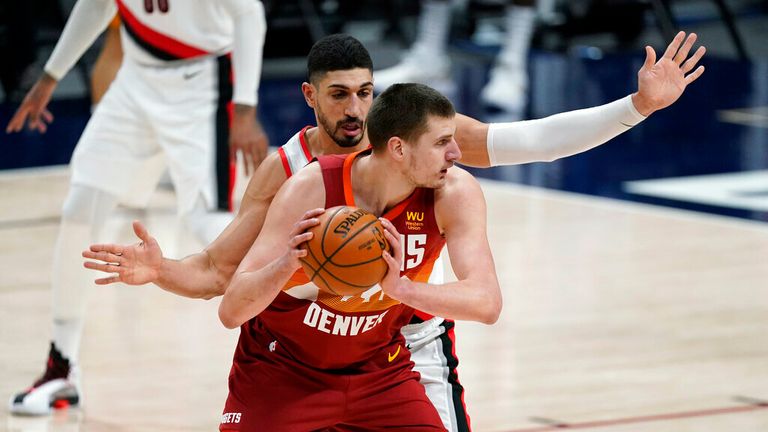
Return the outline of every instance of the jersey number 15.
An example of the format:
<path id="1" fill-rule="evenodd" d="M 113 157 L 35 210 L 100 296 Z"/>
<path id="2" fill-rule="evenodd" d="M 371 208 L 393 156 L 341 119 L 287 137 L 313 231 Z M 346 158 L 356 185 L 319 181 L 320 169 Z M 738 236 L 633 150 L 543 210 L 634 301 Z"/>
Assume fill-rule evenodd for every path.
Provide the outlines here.
<path id="1" fill-rule="evenodd" d="M 406 235 L 400 234 L 400 241 L 403 259 L 400 270 L 401 272 L 405 270 L 414 268 L 421 264 L 423 260 L 425 251 L 425 246 L 427 242 L 427 234 L 412 234 Z"/>

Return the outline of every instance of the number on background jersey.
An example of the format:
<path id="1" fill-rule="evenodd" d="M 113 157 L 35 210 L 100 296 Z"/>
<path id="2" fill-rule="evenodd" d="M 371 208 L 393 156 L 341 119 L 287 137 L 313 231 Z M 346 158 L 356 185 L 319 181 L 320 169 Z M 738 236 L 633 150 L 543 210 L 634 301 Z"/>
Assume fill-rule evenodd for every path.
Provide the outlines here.
<path id="1" fill-rule="evenodd" d="M 169 7 L 168 0 L 148 0 L 144 0 L 145 11 L 148 13 L 153 13 L 155 7 L 154 3 L 157 1 L 157 6 L 158 10 L 162 13 L 168 13 Z"/>

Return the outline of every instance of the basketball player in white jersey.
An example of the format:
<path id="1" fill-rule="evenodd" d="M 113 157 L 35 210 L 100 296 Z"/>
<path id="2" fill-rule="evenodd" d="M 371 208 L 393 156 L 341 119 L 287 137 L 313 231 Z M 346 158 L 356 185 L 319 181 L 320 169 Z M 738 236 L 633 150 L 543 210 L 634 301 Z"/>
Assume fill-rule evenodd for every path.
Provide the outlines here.
<path id="1" fill-rule="evenodd" d="M 90 277 L 79 263 L 79 252 L 97 239 L 108 216 L 119 202 L 137 205 L 146 204 L 167 164 L 176 190 L 179 215 L 206 244 L 214 239 L 231 219 L 230 206 L 234 150 L 243 152 L 247 171 L 255 168 L 265 156 L 268 141 L 255 117 L 266 23 L 262 4 L 256 0 L 79 0 L 41 76 L 7 126 L 6 132 L 20 131 L 28 121 L 30 128 L 44 132 L 53 117 L 46 107 L 58 82 L 118 13 L 122 23 L 121 40 L 125 56 L 116 78 L 94 112 L 73 154 L 71 186 L 64 204 L 60 229 L 55 249 L 52 281 L 53 301 L 53 336 L 45 374 L 29 388 L 10 398 L 10 412 L 25 414 L 45 414 L 53 407 L 80 404 L 77 361 Z"/>
<path id="2" fill-rule="evenodd" d="M 98 285 L 119 282 L 136 285 L 152 282 L 164 289 L 183 296 L 208 299 L 222 295 L 235 270 L 260 232 L 268 208 L 275 194 L 285 180 L 318 155 L 349 153 L 366 148 L 369 144 L 363 133 L 365 120 L 373 98 L 372 63 L 365 48 L 350 36 L 333 35 L 322 39 L 314 45 L 308 57 L 308 81 L 301 86 L 306 102 L 315 112 L 318 127 L 304 127 L 275 153 L 268 156 L 252 178 L 235 219 L 220 236 L 203 251 L 179 261 L 163 257 L 158 243 L 139 222 L 134 222 L 134 229 L 141 242 L 133 245 L 99 244 L 92 247 L 82 255 L 102 262 L 86 262 L 86 267 L 114 274 L 97 280 Z M 657 64 L 655 53 L 649 46 L 646 61 L 639 73 L 639 89 L 637 93 L 605 105 L 531 121 L 487 125 L 462 115 L 456 115 L 456 140 L 461 147 L 462 163 L 480 167 L 552 160 L 582 152 L 601 144 L 627 130 L 652 113 L 671 104 L 680 97 L 686 86 L 703 73 L 702 67 L 691 73 L 704 53 L 703 47 L 687 58 L 696 36 L 681 33 L 670 44 Z M 463 391 L 455 376 L 457 361 L 452 352 L 452 322 L 435 318 L 403 328 L 414 361 L 431 400 L 440 414 L 446 428 L 453 431 L 468 430 L 468 422 L 462 399 Z"/>

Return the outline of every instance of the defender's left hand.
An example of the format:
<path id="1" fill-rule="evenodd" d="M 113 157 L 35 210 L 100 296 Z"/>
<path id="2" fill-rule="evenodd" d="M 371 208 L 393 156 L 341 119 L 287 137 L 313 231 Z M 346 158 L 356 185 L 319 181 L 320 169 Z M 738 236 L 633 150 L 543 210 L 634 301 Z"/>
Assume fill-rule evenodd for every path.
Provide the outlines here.
<path id="1" fill-rule="evenodd" d="M 680 31 L 668 46 L 662 58 L 656 61 L 656 54 L 653 48 L 646 46 L 646 61 L 638 73 L 638 92 L 633 95 L 632 99 L 638 112 L 647 116 L 674 103 L 683 93 L 686 87 L 700 77 L 704 71 L 704 66 L 695 67 L 707 50 L 704 46 L 699 47 L 692 56 L 687 57 L 697 38 L 696 33 L 691 33 L 686 37 L 686 33 Z"/>

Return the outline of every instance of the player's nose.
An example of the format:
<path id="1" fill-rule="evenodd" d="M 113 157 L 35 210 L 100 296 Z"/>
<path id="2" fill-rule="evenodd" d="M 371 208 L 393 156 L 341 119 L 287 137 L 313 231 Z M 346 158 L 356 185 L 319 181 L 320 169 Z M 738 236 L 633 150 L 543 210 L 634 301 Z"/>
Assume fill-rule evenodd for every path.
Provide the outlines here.
<path id="1" fill-rule="evenodd" d="M 451 142 L 448 144 L 446 154 L 446 161 L 455 161 L 461 159 L 462 154 L 460 149 L 455 139 L 451 139 Z"/>
<path id="2" fill-rule="evenodd" d="M 353 95 L 350 99 L 350 102 L 346 105 L 344 114 L 350 117 L 358 118 L 361 117 L 362 103 L 361 99 L 357 95 Z"/>

